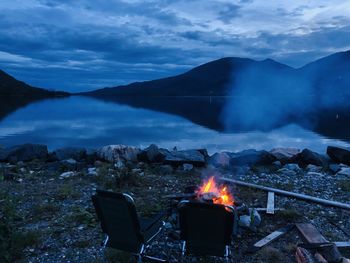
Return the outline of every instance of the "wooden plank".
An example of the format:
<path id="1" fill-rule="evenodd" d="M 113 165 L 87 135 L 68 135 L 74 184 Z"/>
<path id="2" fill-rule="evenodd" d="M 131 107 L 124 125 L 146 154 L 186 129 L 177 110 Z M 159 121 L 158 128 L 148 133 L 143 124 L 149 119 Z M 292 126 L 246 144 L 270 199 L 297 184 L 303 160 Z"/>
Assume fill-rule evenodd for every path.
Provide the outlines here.
<path id="1" fill-rule="evenodd" d="M 267 207 L 266 213 L 269 214 L 274 214 L 274 198 L 275 200 L 274 192 L 268 192 Z"/>
<path id="2" fill-rule="evenodd" d="M 296 224 L 296 226 L 299 231 L 302 235 L 305 240 L 309 243 L 326 243 L 328 242 L 315 227 L 315 226 L 309 223 L 299 223 L 301 224 Z"/>
<path id="3" fill-rule="evenodd" d="M 249 250 L 250 252 L 254 252 L 265 246 L 278 238 L 285 234 L 289 231 L 295 226 L 293 225 L 289 225 L 291 226 L 284 227 L 277 230 L 271 233 L 265 237 L 254 244 Z"/>
<path id="4" fill-rule="evenodd" d="M 340 241 L 338 242 L 334 242 L 335 245 L 339 248 L 350 248 L 350 241 L 344 241 L 346 242 Z"/>
<path id="5" fill-rule="evenodd" d="M 350 210 L 350 204 L 344 203 L 341 202 L 328 200 L 303 194 L 291 192 L 279 189 L 263 186 L 245 182 L 228 178 L 222 177 L 221 176 L 220 180 L 227 183 L 232 183 L 238 185 L 262 190 L 270 192 L 273 192 L 278 195 L 282 195 L 292 197 L 303 200 L 317 203 L 330 206 L 337 207 Z"/>

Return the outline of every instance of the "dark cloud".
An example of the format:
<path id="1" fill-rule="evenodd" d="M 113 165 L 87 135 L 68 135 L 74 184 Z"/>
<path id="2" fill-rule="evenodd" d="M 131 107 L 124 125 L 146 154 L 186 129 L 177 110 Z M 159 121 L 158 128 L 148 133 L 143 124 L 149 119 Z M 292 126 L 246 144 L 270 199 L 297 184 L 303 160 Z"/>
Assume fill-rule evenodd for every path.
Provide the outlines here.
<path id="1" fill-rule="evenodd" d="M 350 42 L 349 18 L 345 14 L 329 13 L 324 18 L 305 24 L 304 15 L 316 8 L 320 10 L 329 8 L 329 4 L 313 6 L 309 5 L 282 5 L 279 9 L 266 2 L 260 8 L 258 0 L 216 1 L 180 0 L 146 1 L 96 0 L 92 1 L 74 0 L 29 0 L 19 4 L 9 0 L 4 0 L 0 8 L 0 68 L 33 85 L 50 88 L 77 91 L 109 86 L 113 86 L 139 80 L 146 80 L 168 76 L 184 72 L 192 67 L 221 57 L 230 56 L 251 57 L 257 59 L 273 58 L 294 66 L 299 66 L 313 59 L 347 48 Z"/>

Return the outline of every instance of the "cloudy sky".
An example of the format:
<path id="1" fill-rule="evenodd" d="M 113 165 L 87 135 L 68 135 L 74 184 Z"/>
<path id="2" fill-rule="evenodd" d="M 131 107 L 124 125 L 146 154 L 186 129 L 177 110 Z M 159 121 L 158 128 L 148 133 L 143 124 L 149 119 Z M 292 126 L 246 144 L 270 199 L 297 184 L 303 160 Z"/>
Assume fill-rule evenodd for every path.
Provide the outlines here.
<path id="1" fill-rule="evenodd" d="M 146 1 L 128 0 L 0 0 L 0 68 L 32 85 L 46 88 L 73 91 L 80 91 L 129 83 L 135 81 L 148 80 L 177 74 L 203 63 L 226 56 L 235 56 L 259 59 L 271 58 L 294 67 L 299 67 L 310 61 L 332 53 L 350 49 L 350 0 L 315 0 L 311 1 L 297 0 L 207 0 L 150 0 Z"/>

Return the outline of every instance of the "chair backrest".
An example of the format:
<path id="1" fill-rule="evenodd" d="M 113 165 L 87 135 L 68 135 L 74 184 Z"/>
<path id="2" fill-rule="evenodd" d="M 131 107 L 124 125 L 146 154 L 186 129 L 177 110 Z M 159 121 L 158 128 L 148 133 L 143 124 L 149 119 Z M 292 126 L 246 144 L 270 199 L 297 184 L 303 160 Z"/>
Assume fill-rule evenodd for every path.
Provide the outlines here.
<path id="1" fill-rule="evenodd" d="M 102 231 L 107 234 L 109 238 L 106 246 L 130 252 L 139 252 L 140 249 L 143 242 L 143 238 L 140 230 L 140 226 L 135 206 L 133 200 L 129 195 L 99 190 L 98 189 L 96 195 L 92 196 L 92 200 L 98 217 L 101 222 Z"/>
<path id="2" fill-rule="evenodd" d="M 234 220 L 234 212 L 232 208 L 227 206 L 207 203 L 183 201 L 179 205 L 179 219 L 181 234 L 181 239 L 186 242 L 186 252 L 190 254 L 194 254 L 218 256 L 224 256 L 226 251 L 226 246 L 230 245 L 232 236 Z"/>

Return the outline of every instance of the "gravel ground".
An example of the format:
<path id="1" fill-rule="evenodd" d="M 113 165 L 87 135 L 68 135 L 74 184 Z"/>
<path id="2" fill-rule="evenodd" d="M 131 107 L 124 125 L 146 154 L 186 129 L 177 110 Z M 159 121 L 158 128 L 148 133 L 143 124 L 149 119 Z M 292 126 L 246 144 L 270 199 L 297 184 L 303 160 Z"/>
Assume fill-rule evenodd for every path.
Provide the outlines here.
<path id="1" fill-rule="evenodd" d="M 133 262 L 129 254 L 113 250 L 102 251 L 101 244 L 103 237 L 90 199 L 96 188 L 127 192 L 133 195 L 138 210 L 142 216 L 150 215 L 169 206 L 169 200 L 163 197 L 167 194 L 182 193 L 188 185 L 199 185 L 204 174 L 210 174 L 206 168 L 184 171 L 163 166 L 140 164 L 134 167 L 115 169 L 112 164 L 100 162 L 97 166 L 97 175 L 89 174 L 88 169 L 92 165 L 83 164 L 74 170 L 71 177 L 63 178 L 59 175 L 72 169 L 64 166 L 57 169 L 56 164 L 46 164 L 38 162 L 11 164 L 0 163 L 0 172 L 8 177 L 0 182 L 0 212 L 1 220 L 0 230 L 2 234 L 0 247 L 5 262 L 103 262 L 106 258 L 111 262 Z M 297 244 L 303 242 L 295 229 L 256 253 L 247 253 L 248 248 L 257 241 L 280 227 L 299 222 L 312 222 L 329 241 L 348 241 L 350 237 L 345 235 L 341 229 L 350 232 L 350 215 L 349 211 L 319 205 L 281 196 L 275 196 L 275 207 L 286 209 L 269 216 L 261 211 L 262 222 L 256 231 L 241 229 L 239 235 L 234 240 L 232 262 L 295 262 L 295 249 Z M 349 180 L 331 175 L 317 167 L 309 167 L 305 170 L 287 166 L 281 169 L 266 167 L 254 167 L 245 169 L 244 175 L 231 174 L 230 177 L 250 182 L 342 202 L 350 203 Z M 175 222 L 171 217 L 166 219 L 167 227 L 157 238 L 149 250 L 149 254 L 165 258 L 172 262 L 177 262 L 179 258 L 180 244 Z M 243 187 L 232 187 L 235 198 L 243 202 L 249 207 L 266 207 L 266 193 Z M 218 259 L 212 258 L 188 257 L 187 262 L 222 262 Z M 342 250 L 343 255 L 350 257 L 349 251 Z M 227 171 L 216 171 L 217 174 L 227 174 Z"/>

